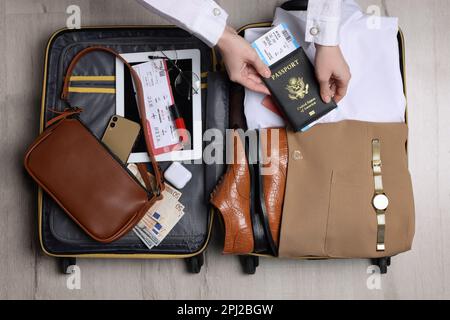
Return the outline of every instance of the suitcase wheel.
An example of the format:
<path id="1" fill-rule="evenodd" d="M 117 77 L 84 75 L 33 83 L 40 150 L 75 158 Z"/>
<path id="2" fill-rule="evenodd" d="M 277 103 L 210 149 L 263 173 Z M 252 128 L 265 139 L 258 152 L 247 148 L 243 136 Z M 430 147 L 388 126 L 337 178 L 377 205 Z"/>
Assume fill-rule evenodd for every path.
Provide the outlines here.
<path id="1" fill-rule="evenodd" d="M 242 256 L 239 256 L 240 261 L 244 272 L 246 274 L 252 275 L 255 274 L 256 270 L 256 269 L 259 265 L 259 257 L 257 256 L 246 255 Z"/>
<path id="2" fill-rule="evenodd" d="M 60 269 L 63 274 L 71 274 L 72 272 L 72 266 L 75 266 L 76 264 L 76 258 L 60 258 Z"/>
<path id="3" fill-rule="evenodd" d="M 378 266 L 379 266 L 381 275 L 382 274 L 386 274 L 389 266 L 391 265 L 391 257 L 384 257 L 382 258 L 373 259 L 372 262 L 372 263 Z"/>
<path id="4" fill-rule="evenodd" d="M 196 274 L 200 273 L 202 267 L 204 263 L 204 253 L 202 253 L 200 254 L 186 259 L 186 261 L 187 267 L 189 272 L 192 273 Z"/>

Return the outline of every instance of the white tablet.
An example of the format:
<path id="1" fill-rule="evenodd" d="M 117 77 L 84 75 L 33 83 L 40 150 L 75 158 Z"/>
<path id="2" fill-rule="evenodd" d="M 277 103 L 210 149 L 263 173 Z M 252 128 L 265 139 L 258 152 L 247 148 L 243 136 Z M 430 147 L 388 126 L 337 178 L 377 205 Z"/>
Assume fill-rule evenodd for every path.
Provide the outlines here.
<path id="1" fill-rule="evenodd" d="M 191 146 L 187 146 L 182 150 L 161 154 L 156 156 L 156 161 L 181 161 L 202 159 L 202 123 L 201 88 L 195 93 L 194 91 L 190 99 L 181 96 L 177 97 L 175 93 L 175 100 L 186 123 L 186 128 L 189 132 L 191 136 Z M 122 54 L 121 56 L 131 64 L 141 63 L 150 61 L 149 57 L 156 57 L 167 58 L 174 62 L 182 70 L 188 72 L 192 72 L 192 83 L 199 81 L 201 74 L 200 50 L 196 49 L 188 49 L 186 50 L 175 50 Z M 116 59 L 116 114 L 130 119 L 139 122 L 139 117 L 133 91 L 130 85 L 131 77 L 124 72 L 124 64 L 118 59 Z M 146 162 L 150 161 L 142 138 L 140 139 L 130 155 L 128 162 L 133 163 Z M 177 74 L 178 70 L 173 70 L 173 74 L 171 73 L 171 78 Z"/>

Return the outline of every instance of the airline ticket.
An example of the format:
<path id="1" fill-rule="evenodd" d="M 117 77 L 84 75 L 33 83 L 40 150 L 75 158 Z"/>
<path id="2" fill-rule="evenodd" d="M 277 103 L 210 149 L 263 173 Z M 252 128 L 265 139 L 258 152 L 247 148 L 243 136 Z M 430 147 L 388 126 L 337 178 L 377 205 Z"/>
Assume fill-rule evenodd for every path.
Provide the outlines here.
<path id="1" fill-rule="evenodd" d="M 270 66 L 282 59 L 300 47 L 300 46 L 288 28 L 286 24 L 283 23 L 278 25 L 256 40 L 252 44 L 252 48 L 253 46 L 262 60 L 267 66 Z"/>

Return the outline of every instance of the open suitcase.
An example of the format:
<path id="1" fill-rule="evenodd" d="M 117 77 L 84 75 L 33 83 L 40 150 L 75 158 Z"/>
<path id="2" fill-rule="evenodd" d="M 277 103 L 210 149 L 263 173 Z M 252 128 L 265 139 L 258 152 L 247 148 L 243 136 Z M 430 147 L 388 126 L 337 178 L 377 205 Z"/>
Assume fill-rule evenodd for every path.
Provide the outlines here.
<path id="1" fill-rule="evenodd" d="M 108 244 L 98 243 L 87 236 L 41 188 L 38 192 L 38 218 L 40 243 L 44 252 L 51 256 L 59 258 L 64 273 L 70 272 L 71 266 L 76 264 L 76 258 L 140 258 L 144 259 L 159 258 L 186 258 L 189 272 L 198 273 L 203 265 L 204 253 L 210 237 L 213 221 L 213 212 L 209 205 L 209 194 L 221 172 L 221 165 L 207 166 L 203 164 L 186 164 L 192 175 L 189 187 L 182 190 L 183 194 L 180 200 L 185 206 L 185 215 L 160 245 L 150 250 L 131 232 L 115 242 Z M 42 131 L 46 122 L 56 115 L 49 109 L 64 110 L 65 106 L 60 99 L 64 75 L 69 64 L 76 53 L 87 47 L 97 45 L 107 46 L 121 53 L 146 52 L 166 50 L 199 49 L 201 54 L 201 90 L 202 122 L 203 128 L 225 128 L 226 110 L 226 100 L 207 95 L 208 77 L 214 86 L 214 74 L 208 75 L 214 70 L 216 58 L 214 52 L 199 40 L 183 30 L 170 26 L 125 26 L 123 27 L 90 27 L 77 30 L 62 30 L 55 33 L 48 42 L 45 63 L 40 124 Z M 72 106 L 84 106 L 84 111 L 80 118 L 99 139 L 109 120 L 115 113 L 115 70 L 115 57 L 103 52 L 92 52 L 80 61 L 75 70 L 75 76 L 71 79 L 70 100 Z M 168 163 L 159 163 L 162 168 L 167 167 Z M 216 90 L 218 94 L 223 94 L 223 90 Z"/>
<path id="2" fill-rule="evenodd" d="M 215 52 L 189 33 L 172 26 L 111 26 L 109 27 L 89 27 L 76 30 L 64 29 L 53 34 L 47 45 L 45 61 L 40 123 L 42 131 L 46 122 L 54 116 L 50 109 L 62 110 L 66 107 L 59 97 L 61 92 L 64 75 L 68 65 L 77 52 L 89 46 L 100 45 L 110 47 L 121 53 L 143 52 L 163 50 L 200 49 L 201 55 L 202 120 L 203 129 L 214 128 L 224 133 L 227 128 L 245 127 L 245 118 L 242 110 L 229 110 L 231 103 L 230 99 L 244 99 L 243 87 L 230 82 L 217 59 Z M 96 258 L 157 259 L 182 258 L 186 260 L 189 272 L 199 273 L 204 261 L 204 253 L 211 235 L 213 223 L 214 211 L 209 203 L 211 193 L 224 171 L 224 165 L 187 164 L 187 168 L 192 172 L 193 180 L 189 183 L 195 187 L 183 189 L 182 203 L 186 206 L 185 215 L 160 246 L 150 250 L 131 232 L 119 240 L 110 244 L 101 244 L 89 238 L 79 227 L 74 224 L 49 196 L 39 189 L 38 194 L 38 223 L 40 244 L 46 254 L 59 259 L 62 273 L 70 272 L 70 266 L 75 265 L 77 258 Z M 88 54 L 89 59 L 81 60 L 75 71 L 76 77 L 72 82 L 71 105 L 86 107 L 80 119 L 100 138 L 107 123 L 115 111 L 110 107 L 115 105 L 115 58 L 107 54 L 97 52 Z M 245 273 L 252 274 L 256 271 L 260 256 L 271 256 L 262 254 L 239 256 Z M 282 7 L 287 10 L 306 10 L 307 0 L 286 2 Z M 402 34 L 400 30 L 398 36 L 403 78 L 404 76 L 404 47 Z M 390 256 L 373 261 L 385 273 L 390 262 Z M 246 25 L 238 31 L 242 34 L 246 28 L 271 26 L 270 22 Z M 229 91 L 238 91 L 238 95 L 230 96 Z M 168 163 L 159 163 L 164 170 Z M 97 106 L 95 110 L 88 107 L 92 105 Z M 103 102 L 105 108 L 101 108 Z"/>
<path id="3" fill-rule="evenodd" d="M 244 273 L 249 274 L 254 274 L 260 263 L 260 257 L 274 258 L 274 255 L 263 253 L 255 253 L 251 254 L 238 256 Z M 405 66 L 404 38 L 402 32 L 399 28 L 397 38 L 399 47 L 400 65 L 403 84 L 403 90 L 406 97 Z M 242 110 L 233 110 L 233 106 L 230 104 L 230 128 L 241 128 L 246 129 L 246 121 Z M 285 10 L 300 11 L 307 10 L 308 0 L 294 0 L 285 2 L 281 7 Z M 379 267 L 382 274 L 387 273 L 387 269 L 391 264 L 391 257 L 387 256 L 386 257 L 376 258 L 371 258 L 371 262 Z M 244 88 L 241 86 L 233 84 L 231 89 L 233 97 L 232 99 L 237 99 L 240 100 L 234 104 L 243 106 L 244 94 Z M 265 27 L 270 27 L 272 23 L 257 23 L 247 25 L 238 30 L 239 34 L 243 36 L 246 29 L 250 28 Z M 312 260 L 317 259 L 321 260 L 330 258 L 312 257 L 299 257 L 299 259 L 308 259 Z M 252 217 L 252 221 L 254 221 L 256 217 Z"/>

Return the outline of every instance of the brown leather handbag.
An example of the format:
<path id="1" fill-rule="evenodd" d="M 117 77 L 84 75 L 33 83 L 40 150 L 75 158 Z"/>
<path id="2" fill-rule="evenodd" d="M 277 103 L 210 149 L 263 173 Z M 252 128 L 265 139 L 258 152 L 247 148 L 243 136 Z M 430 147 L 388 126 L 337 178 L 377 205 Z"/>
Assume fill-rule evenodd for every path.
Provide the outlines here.
<path id="1" fill-rule="evenodd" d="M 24 162 L 25 168 L 33 178 L 89 236 L 102 243 L 109 243 L 115 241 L 126 233 L 138 223 L 152 205 L 162 198 L 161 193 L 164 187 L 163 177 L 150 148 L 150 139 L 147 130 L 143 130 L 148 151 L 156 178 L 156 185 L 153 190 L 147 181 L 145 189 L 133 175 L 103 143 L 97 139 L 83 123 L 77 118 L 82 109 L 70 107 L 48 122 L 46 128 L 30 147 L 26 154 Z M 104 47 L 90 47 L 83 50 L 76 55 L 68 67 L 61 98 L 67 102 L 70 77 L 78 61 L 86 54 L 93 51 L 104 51 L 112 54 L 124 62 L 131 72 L 136 88 L 139 109 L 143 128 L 146 124 L 142 83 L 137 74 L 127 62 L 114 50 Z"/>

